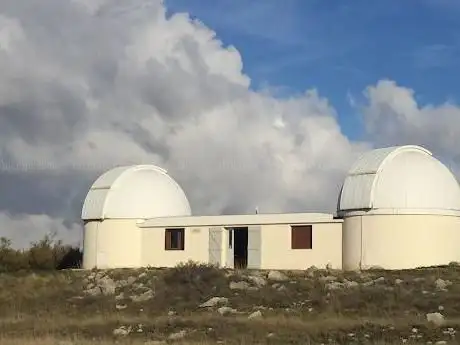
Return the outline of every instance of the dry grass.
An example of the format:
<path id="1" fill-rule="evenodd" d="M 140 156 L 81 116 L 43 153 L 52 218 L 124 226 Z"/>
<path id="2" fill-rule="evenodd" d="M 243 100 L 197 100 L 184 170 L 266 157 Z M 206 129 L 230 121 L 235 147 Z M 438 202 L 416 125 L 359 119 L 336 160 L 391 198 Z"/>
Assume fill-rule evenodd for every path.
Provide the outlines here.
<path id="1" fill-rule="evenodd" d="M 229 281 L 251 281 L 247 276 L 255 273 L 246 271 L 229 272 L 205 266 L 186 265 L 172 270 L 118 270 L 107 273 L 116 281 L 134 277 L 138 279 L 134 284 L 117 289 L 117 294 L 124 292 L 126 298 L 116 301 L 114 296 L 85 296 L 83 293 L 87 271 L 65 271 L 45 273 L 4 274 L 0 276 L 0 344 L 114 344 L 147 344 L 167 340 L 170 334 L 184 330 L 187 336 L 173 343 L 182 344 L 214 344 L 221 342 L 228 344 L 396 344 L 405 339 L 412 344 L 435 343 L 441 339 L 455 344 L 455 330 L 460 328 L 460 267 L 454 266 L 395 272 L 371 271 L 367 273 L 322 271 L 287 272 L 289 280 L 273 286 L 273 281 L 258 289 L 241 291 L 229 289 Z M 239 314 L 222 316 L 213 308 L 209 310 L 198 309 L 199 304 L 214 296 L 228 297 L 229 306 L 238 310 Z M 359 283 L 358 287 L 327 290 L 327 276 L 334 276 L 339 281 L 353 281 Z M 439 311 L 440 306 L 447 321 L 446 325 L 438 328 L 426 322 L 426 313 Z M 127 298 L 148 287 L 156 293 L 153 299 L 143 302 L 134 303 Z M 131 327 L 133 331 L 125 337 L 114 337 L 113 330 L 121 326 Z M 435 281 L 439 278 L 453 282 L 445 291 L 436 290 Z M 260 307 L 263 318 L 248 320 L 248 315 Z M 116 304 L 127 304 L 125 309 L 117 311 Z M 385 279 L 374 284 L 365 284 L 381 277 Z M 395 283 L 396 278 L 403 281 L 399 284 Z"/>

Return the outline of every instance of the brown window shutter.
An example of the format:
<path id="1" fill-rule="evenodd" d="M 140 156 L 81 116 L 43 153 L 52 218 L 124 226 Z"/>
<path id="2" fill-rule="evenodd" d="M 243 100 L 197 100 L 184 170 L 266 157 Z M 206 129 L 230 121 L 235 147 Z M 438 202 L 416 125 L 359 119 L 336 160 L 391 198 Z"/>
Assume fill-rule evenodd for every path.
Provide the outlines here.
<path id="1" fill-rule="evenodd" d="M 297 225 L 295 226 L 291 226 L 291 249 L 312 249 L 312 225 Z"/>

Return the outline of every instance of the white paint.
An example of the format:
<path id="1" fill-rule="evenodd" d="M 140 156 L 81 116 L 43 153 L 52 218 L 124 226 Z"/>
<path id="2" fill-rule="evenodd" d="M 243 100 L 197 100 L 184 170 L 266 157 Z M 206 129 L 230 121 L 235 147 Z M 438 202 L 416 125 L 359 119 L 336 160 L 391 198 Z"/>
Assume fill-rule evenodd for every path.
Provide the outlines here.
<path id="1" fill-rule="evenodd" d="M 304 270 L 312 266 L 324 269 L 329 265 L 335 269 L 342 269 L 342 224 L 337 222 L 331 223 L 312 223 L 312 249 L 291 249 L 291 226 L 284 224 L 276 224 L 266 225 L 261 228 L 261 261 L 260 268 L 265 269 L 294 270 Z"/>
<path id="2" fill-rule="evenodd" d="M 332 214 L 324 213 L 281 213 L 279 214 L 259 214 L 237 215 L 207 216 L 170 217 L 159 217 L 147 220 L 139 224 L 140 227 L 164 227 L 199 226 L 213 226 L 236 227 L 241 227 L 254 225 L 281 224 L 298 224 L 330 222 L 343 222 L 339 219 L 334 219 Z"/>
<path id="3" fill-rule="evenodd" d="M 188 202 L 182 190 L 163 170 L 152 166 L 142 166 L 113 169 L 97 180 L 88 195 L 83 212 L 84 219 L 93 219 L 85 223 L 84 268 L 107 268 L 152 266 L 157 267 L 173 267 L 182 262 L 212 263 L 221 267 L 234 267 L 234 239 L 230 242 L 234 227 L 248 227 L 248 269 L 305 269 L 312 266 L 323 268 L 365 269 L 376 266 L 388 269 L 399 269 L 446 264 L 452 261 L 460 261 L 460 188 L 452 173 L 426 150 L 416 145 L 376 150 L 365 155 L 352 167 L 344 183 L 338 202 L 338 212 L 344 219 L 334 219 L 330 213 L 261 214 L 217 216 L 191 216 Z M 291 225 L 312 225 L 312 249 L 300 249 L 291 248 Z M 167 228 L 185 228 L 185 250 L 165 250 L 165 232 Z M 146 190 L 159 192 L 144 197 Z"/>
<path id="4" fill-rule="evenodd" d="M 460 217 L 454 216 L 424 215 L 373 215 L 371 216 L 354 216 L 345 218 L 343 233 L 344 237 L 343 246 L 343 268 L 347 270 L 364 269 L 379 267 L 386 269 L 411 269 L 419 267 L 442 265 L 455 261 L 460 261 Z"/>
<path id="5" fill-rule="evenodd" d="M 260 269 L 262 266 L 261 253 L 262 241 L 261 226 L 249 226 L 248 229 L 248 234 L 247 257 L 247 268 Z"/>
<path id="6" fill-rule="evenodd" d="M 338 214 L 344 218 L 343 229 L 343 269 L 365 269 L 376 266 L 388 269 L 409 269 L 418 267 L 440 265 L 460 260 L 460 188 L 453 174 L 440 161 L 433 157 L 429 151 L 417 146 L 403 146 L 375 150 L 365 154 L 351 168 L 342 188 L 338 204 Z"/>
<path id="7" fill-rule="evenodd" d="M 141 267 L 141 253 L 142 233 L 141 229 L 136 226 L 136 220 L 121 219 L 116 220 L 92 221 L 85 223 L 84 236 L 83 268 L 86 269 L 98 268 L 102 269 L 107 268 L 120 268 Z"/>
<path id="8" fill-rule="evenodd" d="M 223 229 L 219 227 L 214 227 L 209 229 L 209 263 L 217 266 L 221 267 L 224 261 L 222 258 L 223 254 Z"/>
<path id="9" fill-rule="evenodd" d="M 209 246 L 209 227 L 185 227 L 184 250 L 165 250 L 165 227 L 162 228 L 139 228 L 142 233 L 142 238 L 141 255 L 142 259 L 139 267 L 151 266 L 152 267 L 174 267 L 180 263 L 184 263 L 190 260 L 200 263 L 210 263 Z"/>
<path id="10" fill-rule="evenodd" d="M 118 167 L 108 171 L 99 177 L 92 185 L 86 197 L 82 211 L 82 220 L 119 219 L 145 219 L 157 217 L 187 216 L 191 215 L 190 205 L 184 192 L 178 184 L 169 176 L 165 170 L 153 165 L 139 165 L 133 166 Z"/>
<path id="11" fill-rule="evenodd" d="M 430 152 L 419 146 L 400 146 L 373 150 L 363 155 L 351 168 L 343 184 L 338 206 L 339 213 L 346 211 L 368 209 L 429 209 L 460 210 L 460 189 L 454 175 L 438 160 L 432 156 Z"/>

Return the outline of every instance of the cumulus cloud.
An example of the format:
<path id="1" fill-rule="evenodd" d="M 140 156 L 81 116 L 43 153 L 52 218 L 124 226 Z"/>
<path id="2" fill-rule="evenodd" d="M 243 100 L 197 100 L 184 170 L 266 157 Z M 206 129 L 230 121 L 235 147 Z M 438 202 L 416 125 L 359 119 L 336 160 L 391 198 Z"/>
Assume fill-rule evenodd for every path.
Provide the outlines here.
<path id="1" fill-rule="evenodd" d="M 415 143 L 426 147 L 442 158 L 443 162 L 458 174 L 460 173 L 460 147 L 457 142 L 460 137 L 460 107 L 454 103 L 448 102 L 437 105 L 430 104 L 421 106 L 415 98 L 415 91 L 407 87 L 402 86 L 393 81 L 387 80 L 382 80 L 374 85 L 368 87 L 365 92 L 367 100 L 362 109 L 364 121 L 368 135 L 377 145 L 382 146 Z"/>
<path id="2" fill-rule="evenodd" d="M 167 17 L 162 1 L 146 0 L 123 1 L 119 0 L 30 0 L 25 2 L 4 0 L 0 6 L 0 234 L 12 238 L 19 246 L 38 239 L 51 230 L 67 241 L 77 241 L 81 237 L 79 219 L 82 202 L 90 185 L 99 174 L 114 166 L 137 163 L 154 163 L 166 168 L 183 187 L 191 202 L 194 214 L 252 213 L 257 206 L 261 212 L 314 211 L 333 211 L 344 174 L 358 154 L 371 146 L 361 142 L 351 142 L 341 131 L 334 108 L 315 89 L 291 98 L 275 98 L 268 92 L 256 92 L 250 89 L 250 78 L 242 72 L 242 57 L 233 46 L 225 47 L 210 28 L 182 13 Z M 404 131 L 405 139 L 419 138 L 413 126 L 417 127 L 415 117 L 430 119 L 430 108 L 420 109 L 414 102 L 411 92 L 388 82 L 382 82 L 368 89 L 369 103 L 365 111 L 369 130 L 383 142 L 399 140 L 391 130 Z M 453 143 L 445 136 L 441 147 L 449 151 Z M 451 121 L 448 105 L 438 113 Z M 405 125 L 393 128 L 393 123 Z"/>
<path id="3" fill-rule="evenodd" d="M 12 247 L 19 249 L 29 244 L 43 239 L 46 234 L 52 239 L 57 240 L 64 237 L 66 243 L 77 246 L 81 244 L 82 240 L 82 235 L 78 224 L 66 224 L 65 220 L 58 218 L 53 218 L 44 214 L 38 215 L 30 214 L 24 215 L 16 214 L 14 215 L 7 212 L 2 212 L 0 215 L 0 223 L 2 228 L 15 230 L 8 233 L 10 235 L 7 237 L 12 243 Z"/>

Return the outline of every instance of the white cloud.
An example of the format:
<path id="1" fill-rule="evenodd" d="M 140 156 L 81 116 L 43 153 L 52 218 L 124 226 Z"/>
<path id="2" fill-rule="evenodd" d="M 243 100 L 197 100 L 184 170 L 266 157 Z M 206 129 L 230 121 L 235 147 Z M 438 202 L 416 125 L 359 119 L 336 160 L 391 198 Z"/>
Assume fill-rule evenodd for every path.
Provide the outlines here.
<path id="1" fill-rule="evenodd" d="M 242 58 L 236 48 L 223 46 L 212 30 L 180 13 L 167 19 L 162 2 L 150 0 L 117 1 L 47 0 L 21 2 L 6 0 L 1 3 L 0 40 L 7 48 L 0 51 L 0 161 L 4 169 L 0 173 L 0 221 L 2 234 L 12 236 L 21 245 L 52 227 L 65 239 L 78 239 L 80 235 L 78 221 L 82 201 L 90 184 L 97 175 L 115 165 L 135 163 L 154 163 L 165 167 L 181 183 L 190 199 L 195 214 L 252 212 L 257 205 L 261 213 L 309 210 L 333 211 L 342 178 L 357 154 L 368 148 L 367 144 L 350 142 L 338 126 L 334 108 L 314 89 L 300 96 L 280 99 L 265 91 L 259 93 L 249 90 L 250 78 L 242 73 Z M 452 126 L 457 109 L 448 105 L 435 109 L 418 107 L 410 91 L 386 81 L 368 89 L 369 103 L 365 110 L 370 132 L 381 142 L 395 142 L 400 138 L 391 131 L 402 131 L 406 141 L 424 133 L 419 127 L 427 125 L 439 133 L 450 127 L 429 119 L 434 111 Z M 453 137 L 441 136 L 441 147 L 454 152 Z"/>
<path id="2" fill-rule="evenodd" d="M 23 248 L 34 242 L 41 240 L 47 235 L 54 239 L 65 238 L 66 243 L 80 247 L 82 243 L 82 235 L 80 227 L 76 224 L 66 225 L 64 219 L 53 218 L 43 214 L 27 215 L 14 215 L 7 212 L 1 212 L 0 217 L 1 237 L 5 237 L 11 240 L 13 248 Z"/>
<path id="3" fill-rule="evenodd" d="M 448 102 L 437 105 L 420 105 L 415 98 L 415 93 L 413 89 L 397 85 L 394 81 L 382 80 L 375 85 L 368 87 L 365 93 L 367 101 L 362 109 L 367 131 L 369 135 L 377 145 L 414 144 L 418 144 L 426 147 L 442 158 L 444 163 L 457 172 L 460 172 L 460 146 L 457 141 L 460 136 L 460 106 Z"/>

